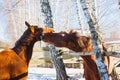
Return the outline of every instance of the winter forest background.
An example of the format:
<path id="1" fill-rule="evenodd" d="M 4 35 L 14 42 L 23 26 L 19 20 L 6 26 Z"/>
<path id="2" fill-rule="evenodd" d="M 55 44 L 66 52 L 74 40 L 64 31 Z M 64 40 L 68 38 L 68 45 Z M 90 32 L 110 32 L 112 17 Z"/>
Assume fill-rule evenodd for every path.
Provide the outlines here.
<path id="1" fill-rule="evenodd" d="M 24 22 L 27 21 L 31 24 L 34 24 L 40 26 L 38 27 L 42 27 L 44 26 L 43 22 L 43 18 L 41 13 L 40 0 L 0 0 L 0 25 L 1 23 L 0 30 L 0 42 L 8 42 L 12 44 L 8 46 L 13 46 L 14 42 L 20 37 L 26 28 Z M 54 27 L 56 32 L 63 31 L 69 31 L 69 29 L 78 29 L 82 31 L 82 34 L 89 34 L 89 29 L 88 25 L 84 16 L 79 2 L 78 4 L 76 0 L 48 0 L 50 1 L 50 5 L 52 10 Z M 105 1 L 100 0 L 96 0 L 95 7 L 96 11 L 95 14 L 97 18 L 99 26 L 99 28 L 105 41 L 114 40 L 120 40 L 120 31 L 119 33 L 120 27 L 120 12 L 118 0 L 103 0 Z M 86 0 L 91 4 L 92 4 L 92 0 Z"/>

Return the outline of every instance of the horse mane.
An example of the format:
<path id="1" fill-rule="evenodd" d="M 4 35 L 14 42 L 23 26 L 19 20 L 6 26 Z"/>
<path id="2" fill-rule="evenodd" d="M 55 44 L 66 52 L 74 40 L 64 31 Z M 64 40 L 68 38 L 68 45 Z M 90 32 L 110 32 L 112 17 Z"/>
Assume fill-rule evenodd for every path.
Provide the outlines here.
<path id="1" fill-rule="evenodd" d="M 85 49 L 86 48 L 93 43 L 90 42 L 91 38 L 92 37 L 83 36 L 79 35 L 81 34 L 75 30 L 71 29 L 73 30 L 70 30 L 68 34 L 69 34 L 68 39 L 72 41 L 75 45 L 75 46 L 79 45 L 81 49 L 82 48 Z"/>
<path id="2" fill-rule="evenodd" d="M 33 39 L 33 35 L 29 29 L 27 29 L 23 34 L 16 42 L 14 48 L 12 48 L 18 55 L 24 47 L 21 46 L 27 46 L 30 45 L 30 44 Z M 20 46 L 19 48 L 16 47 Z M 17 49 L 16 50 L 16 48 L 17 48 Z"/>
<path id="3" fill-rule="evenodd" d="M 66 40 L 67 39 L 71 41 L 76 43 L 76 41 L 78 37 L 77 34 L 79 33 L 72 31 L 74 30 L 70 30 L 68 33 L 64 31 L 59 32 L 58 34 L 65 36 L 67 36 Z"/>

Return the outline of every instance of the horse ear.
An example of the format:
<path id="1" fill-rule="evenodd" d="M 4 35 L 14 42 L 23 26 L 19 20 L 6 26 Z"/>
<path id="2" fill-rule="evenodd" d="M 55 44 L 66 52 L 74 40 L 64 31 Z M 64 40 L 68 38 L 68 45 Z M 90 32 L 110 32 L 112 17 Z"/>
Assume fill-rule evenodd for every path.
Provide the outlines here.
<path id="1" fill-rule="evenodd" d="M 30 28 L 31 32 L 34 33 L 35 32 L 34 27 L 35 26 L 31 26 L 27 21 L 25 21 L 25 25 L 29 28 Z"/>
<path id="2" fill-rule="evenodd" d="M 25 20 L 25 25 L 29 28 L 30 28 L 30 24 L 26 21 Z"/>
<path id="3" fill-rule="evenodd" d="M 33 34 L 35 31 L 34 26 L 30 26 L 30 29 Z"/>

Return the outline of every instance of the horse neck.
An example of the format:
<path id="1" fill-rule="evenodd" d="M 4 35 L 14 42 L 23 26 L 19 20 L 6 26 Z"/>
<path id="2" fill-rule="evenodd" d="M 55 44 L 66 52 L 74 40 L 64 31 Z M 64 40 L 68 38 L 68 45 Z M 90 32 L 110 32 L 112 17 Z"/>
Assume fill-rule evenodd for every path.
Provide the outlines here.
<path id="1" fill-rule="evenodd" d="M 65 47 L 70 49 L 71 50 L 78 52 L 85 52 L 92 51 L 93 50 L 92 43 L 89 37 L 81 36 L 77 36 L 73 34 L 74 35 L 69 34 L 65 35 L 65 34 L 60 35 L 59 33 L 48 33 L 44 34 L 44 36 L 43 41 L 54 45 L 57 47 Z"/>
<path id="2" fill-rule="evenodd" d="M 77 42 L 76 38 L 75 37 L 65 33 L 60 34 L 62 33 L 47 33 L 45 34 L 44 35 L 43 41 L 54 45 L 57 47 L 65 47 L 70 49 L 71 50 L 78 52 L 82 49 L 80 48 L 78 43 Z"/>
<path id="3" fill-rule="evenodd" d="M 32 37 L 32 35 L 28 36 L 27 35 L 25 36 L 23 35 L 17 42 L 16 44 L 12 49 L 19 55 L 21 59 L 25 61 L 28 66 L 30 61 L 30 60 L 32 56 L 33 47 L 35 42 L 36 42 Z"/>
<path id="4" fill-rule="evenodd" d="M 62 42 L 64 41 L 64 38 L 56 33 L 45 33 L 43 39 L 43 41 L 48 43 L 51 44 L 55 45 L 57 47 L 65 47 L 66 43 Z"/>

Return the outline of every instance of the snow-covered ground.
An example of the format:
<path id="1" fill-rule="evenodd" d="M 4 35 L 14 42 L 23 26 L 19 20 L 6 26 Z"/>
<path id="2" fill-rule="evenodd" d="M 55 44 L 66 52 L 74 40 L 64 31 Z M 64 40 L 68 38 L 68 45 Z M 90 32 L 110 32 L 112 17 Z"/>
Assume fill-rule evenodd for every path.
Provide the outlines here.
<path id="1" fill-rule="evenodd" d="M 54 68 L 29 68 L 28 80 L 55 80 L 56 78 L 56 72 Z M 66 71 L 68 75 L 69 76 L 75 78 L 75 80 L 86 80 L 82 77 L 83 75 L 83 69 L 76 69 L 70 68 L 68 69 L 67 67 Z"/>

